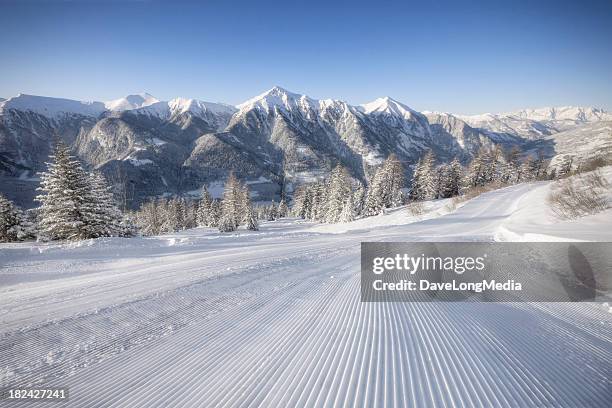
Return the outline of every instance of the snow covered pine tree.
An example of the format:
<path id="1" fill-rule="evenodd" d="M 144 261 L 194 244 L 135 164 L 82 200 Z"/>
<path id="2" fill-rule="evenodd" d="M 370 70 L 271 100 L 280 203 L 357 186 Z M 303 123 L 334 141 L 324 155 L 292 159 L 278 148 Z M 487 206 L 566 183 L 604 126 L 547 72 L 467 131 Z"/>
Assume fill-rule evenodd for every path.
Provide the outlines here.
<path id="1" fill-rule="evenodd" d="M 123 236 L 127 234 L 123 225 L 123 216 L 116 204 L 112 193 L 103 175 L 99 173 L 95 172 L 89 174 L 90 198 L 91 202 L 87 220 L 88 235 L 93 238 L 98 237 Z"/>
<path id="2" fill-rule="evenodd" d="M 240 212 L 243 207 L 241 202 L 242 196 L 240 189 L 240 185 L 233 172 L 229 176 L 225 184 L 224 193 L 221 208 L 222 208 L 220 221 L 219 222 L 218 228 L 220 232 L 230 232 L 236 230 L 239 225 L 242 218 Z"/>
<path id="3" fill-rule="evenodd" d="M 28 234 L 28 229 L 22 211 L 9 200 L 5 198 L 1 193 L 0 195 L 0 242 L 12 242 L 24 239 Z"/>
<path id="4" fill-rule="evenodd" d="M 213 199 L 206 186 L 202 186 L 202 198 L 200 201 L 197 212 L 197 225 L 201 227 L 213 227 L 217 225 L 214 221 L 213 208 Z"/>
<path id="5" fill-rule="evenodd" d="M 435 158 L 432 151 L 430 149 L 418 162 L 414 170 L 409 198 L 414 201 L 421 201 L 435 198 L 436 192 L 436 174 L 434 166 L 435 162 Z"/>
<path id="6" fill-rule="evenodd" d="M 284 195 L 281 199 L 281 200 L 278 207 L 278 217 L 281 218 L 287 217 L 289 210 L 285 200 Z"/>
<path id="7" fill-rule="evenodd" d="M 405 184 L 404 169 L 402 165 L 395 154 L 391 154 L 382 165 L 378 168 L 367 191 L 363 212 L 365 216 L 371 216 L 381 214 L 385 208 L 395 207 L 402 204 L 403 200 L 403 195 L 402 190 Z"/>
<path id="8" fill-rule="evenodd" d="M 41 185 L 38 190 L 42 192 L 35 199 L 41 203 L 39 219 L 39 229 L 44 239 L 58 240 L 63 239 L 76 240 L 107 236 L 120 235 L 121 213 L 117 208 L 104 178 L 100 175 L 88 175 L 83 169 L 78 161 L 70 155 L 68 147 L 60 142 L 56 147 L 52 156 L 52 163 L 48 163 L 48 171 L 41 173 Z"/>

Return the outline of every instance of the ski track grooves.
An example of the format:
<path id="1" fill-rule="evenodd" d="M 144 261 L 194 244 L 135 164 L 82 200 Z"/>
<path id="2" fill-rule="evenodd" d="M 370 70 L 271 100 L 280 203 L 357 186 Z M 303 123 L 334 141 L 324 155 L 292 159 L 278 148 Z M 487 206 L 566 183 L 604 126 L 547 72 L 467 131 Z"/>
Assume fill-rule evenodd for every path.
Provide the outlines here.
<path id="1" fill-rule="evenodd" d="M 15 302 L 20 293 L 11 293 L 5 305 L 7 325 L 0 334 L 0 387 L 32 384 L 70 387 L 70 402 L 61 406 L 86 407 L 374 407 L 610 407 L 612 400 L 612 315 L 597 304 L 535 303 L 360 303 L 359 241 L 424 239 L 443 228 L 447 237 L 456 237 L 466 230 L 479 239 L 492 239 L 497 225 L 526 187 L 494 192 L 492 202 L 474 200 L 446 218 L 450 224 L 439 226 L 440 219 L 375 232 L 300 238 L 295 236 L 255 243 L 246 251 L 238 246 L 218 252 L 206 250 L 206 264 L 196 251 L 140 263 L 126 281 L 120 277 L 91 275 L 93 300 L 84 298 L 87 283 L 55 287 L 70 298 L 48 297 L 39 285 L 23 292 L 32 304 Z M 48 306 L 50 319 L 37 322 L 34 310 Z M 476 214 L 491 217 L 477 225 L 469 225 L 467 218 Z M 129 289 L 141 281 L 144 287 L 138 292 Z M 9 406 L 32 406 L 29 402 L 19 401 Z"/>

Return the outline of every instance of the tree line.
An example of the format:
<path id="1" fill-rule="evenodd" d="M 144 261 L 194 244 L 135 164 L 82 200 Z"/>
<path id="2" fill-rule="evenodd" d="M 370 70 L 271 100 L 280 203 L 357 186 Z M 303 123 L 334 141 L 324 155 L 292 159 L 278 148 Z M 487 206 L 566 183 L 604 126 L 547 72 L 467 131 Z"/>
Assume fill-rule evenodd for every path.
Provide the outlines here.
<path id="1" fill-rule="evenodd" d="M 75 158 L 71 156 L 66 145 L 59 143 L 50 157 L 52 161 L 48 164 L 48 170 L 42 173 L 39 192 L 35 199 L 41 206 L 25 213 L 4 197 L 0 195 L 0 241 L 15 241 L 36 238 L 42 240 L 79 240 L 93 238 L 115 236 L 132 236 L 135 231 L 132 222 L 120 212 L 116 204 L 110 188 L 102 175 L 95 172 L 87 172 Z"/>
<path id="2" fill-rule="evenodd" d="M 571 163 L 563 165 L 557 174 L 547 174 L 545 161 L 542 155 L 525 157 L 520 149 L 514 148 L 507 152 L 500 147 L 481 148 L 466 167 L 456 158 L 449 163 L 437 164 L 433 151 L 427 151 L 413 168 L 410 188 L 406 188 L 405 168 L 393 153 L 376 169 L 367 186 L 352 176 L 346 168 L 340 165 L 336 166 L 325 180 L 299 186 L 294 192 L 291 209 L 284 195 L 279 203 L 253 206 L 248 185 L 237 179 L 232 172 L 225 183 L 222 199 L 214 199 L 204 185 L 199 200 L 183 197 L 161 197 L 145 201 L 137 211 L 122 213 L 118 208 L 108 183 L 100 173 L 85 171 L 77 159 L 71 156 L 68 147 L 60 143 L 55 149 L 47 170 L 41 174 L 39 193 L 36 199 L 40 206 L 25 213 L 0 194 L 0 241 L 16 241 L 36 238 L 40 240 L 76 240 L 101 237 L 164 234 L 197 227 L 211 227 L 223 232 L 231 232 L 242 226 L 249 230 L 258 230 L 260 220 L 275 220 L 289 215 L 312 221 L 330 223 L 349 222 L 361 217 L 373 216 L 410 202 L 455 197 L 472 189 L 491 185 L 498 186 L 559 176 L 571 170 Z"/>
<path id="3" fill-rule="evenodd" d="M 414 167 L 409 190 L 406 186 L 404 168 L 396 155 L 391 154 L 375 172 L 367 187 L 349 176 L 348 170 L 338 165 L 327 180 L 301 186 L 294 194 L 293 215 L 308 220 L 331 223 L 351 221 L 358 217 L 366 217 L 382 214 L 388 209 L 412 202 L 455 197 L 463 194 L 472 189 L 488 186 L 501 186 L 551 177 L 546 172 L 546 163 L 542 154 L 535 157 L 528 156 L 523 159 L 523 152 L 516 147 L 507 152 L 497 146 L 492 149 L 482 147 L 470 163 L 465 168 L 457 158 L 448 163 L 436 164 L 436 158 L 431 150 L 427 151 Z"/>

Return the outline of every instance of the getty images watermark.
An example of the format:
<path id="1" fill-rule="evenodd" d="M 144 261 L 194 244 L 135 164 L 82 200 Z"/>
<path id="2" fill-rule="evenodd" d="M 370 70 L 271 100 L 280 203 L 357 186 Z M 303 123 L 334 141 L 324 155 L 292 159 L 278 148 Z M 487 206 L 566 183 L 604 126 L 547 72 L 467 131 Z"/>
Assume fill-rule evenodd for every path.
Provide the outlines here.
<path id="1" fill-rule="evenodd" d="M 513 302 L 530 301 L 555 302 L 609 300 L 612 293 L 612 243 L 500 243 L 496 242 L 444 243 L 419 242 L 411 243 L 396 243 L 377 242 L 361 244 L 361 300 L 365 302 L 396 301 L 458 301 Z"/>

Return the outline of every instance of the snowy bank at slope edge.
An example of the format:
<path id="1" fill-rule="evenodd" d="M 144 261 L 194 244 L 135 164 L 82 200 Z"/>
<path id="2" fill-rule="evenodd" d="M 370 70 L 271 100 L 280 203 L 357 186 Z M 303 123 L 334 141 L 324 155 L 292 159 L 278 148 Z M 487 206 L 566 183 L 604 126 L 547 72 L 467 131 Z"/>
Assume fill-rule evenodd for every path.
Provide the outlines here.
<path id="1" fill-rule="evenodd" d="M 555 216 L 551 210 L 547 201 L 553 182 L 546 182 L 538 186 L 521 198 L 512 214 L 498 227 L 495 239 L 499 241 L 521 241 L 533 242 L 542 241 L 546 242 L 555 241 L 612 241 L 612 230 L 610 222 L 612 218 L 612 208 L 599 213 L 574 220 L 561 220 Z M 608 180 L 612 182 L 612 166 L 601 169 L 602 173 Z M 612 202 L 612 191 L 608 193 Z"/>

